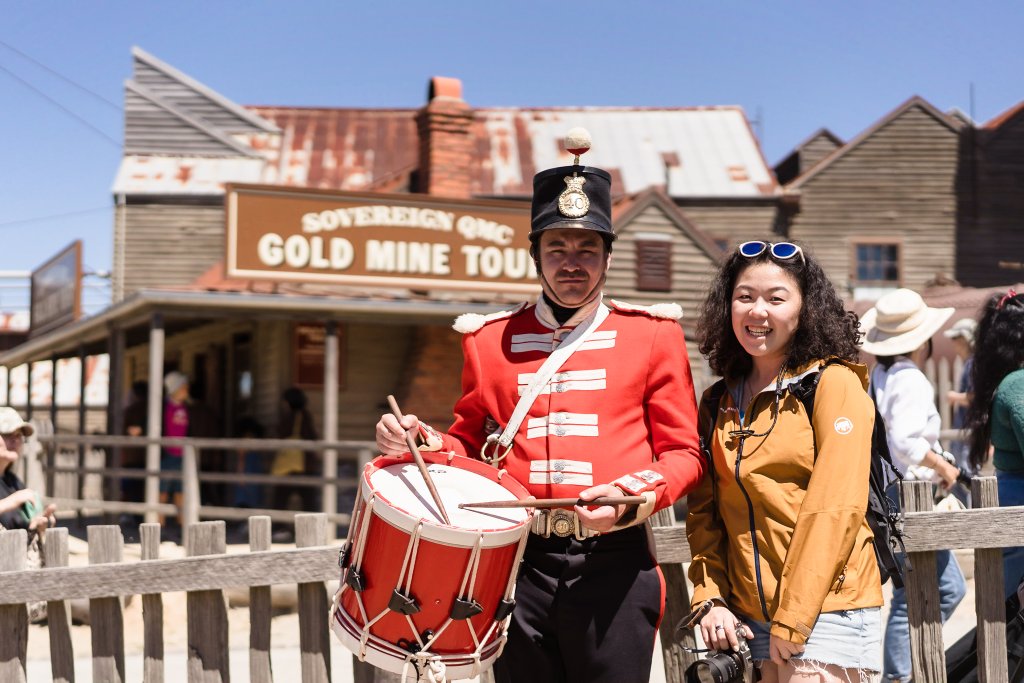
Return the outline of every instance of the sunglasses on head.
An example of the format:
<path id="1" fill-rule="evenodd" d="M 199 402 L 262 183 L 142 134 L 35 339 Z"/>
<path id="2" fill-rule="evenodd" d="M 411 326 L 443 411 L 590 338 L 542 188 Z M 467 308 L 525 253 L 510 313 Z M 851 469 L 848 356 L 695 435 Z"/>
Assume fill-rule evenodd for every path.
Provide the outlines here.
<path id="1" fill-rule="evenodd" d="M 801 246 L 786 242 L 773 243 L 762 241 L 749 241 L 738 245 L 737 251 L 741 255 L 747 258 L 754 258 L 760 255 L 767 249 L 772 257 L 779 260 L 789 260 L 799 255 L 802 263 L 806 263 Z"/>

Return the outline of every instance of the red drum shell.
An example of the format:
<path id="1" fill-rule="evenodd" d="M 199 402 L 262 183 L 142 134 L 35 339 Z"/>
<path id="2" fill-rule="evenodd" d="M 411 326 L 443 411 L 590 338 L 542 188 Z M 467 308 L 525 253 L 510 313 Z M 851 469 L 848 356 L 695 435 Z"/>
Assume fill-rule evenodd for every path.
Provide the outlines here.
<path id="1" fill-rule="evenodd" d="M 400 647 L 416 643 L 416 635 L 430 631 L 436 635 L 448 621 L 457 597 L 466 593 L 480 604 L 484 611 L 468 619 L 451 621 L 429 644 L 430 653 L 462 659 L 477 650 L 471 629 L 482 650 L 497 654 L 491 646 L 503 633 L 495 625 L 495 613 L 517 568 L 520 540 L 528 533 L 529 515 L 525 509 L 458 510 L 458 502 L 528 498 L 527 490 L 511 477 L 479 461 L 453 455 L 423 453 L 453 525 L 445 525 L 432 513 L 434 506 L 410 455 L 378 457 L 365 468 L 350 532 L 349 563 L 354 564 L 356 547 L 365 544 L 359 568 L 365 588 L 357 594 L 343 582 L 335 613 L 336 630 L 343 629 L 350 637 L 365 628 L 363 609 L 371 622 L 370 636 Z M 396 587 L 405 592 L 407 581 L 400 578 L 417 525 L 420 536 L 409 591 L 421 609 L 410 617 L 387 609 Z M 461 589 L 477 542 L 481 546 L 473 591 Z M 405 656 L 393 655 L 397 668 L 383 667 L 399 672 Z"/>

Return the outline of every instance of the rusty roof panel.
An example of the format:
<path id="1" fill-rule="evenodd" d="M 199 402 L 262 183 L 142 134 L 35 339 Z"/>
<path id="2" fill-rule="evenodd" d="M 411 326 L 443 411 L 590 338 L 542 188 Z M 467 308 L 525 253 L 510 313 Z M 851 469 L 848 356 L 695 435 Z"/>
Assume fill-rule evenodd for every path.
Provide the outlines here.
<path id="1" fill-rule="evenodd" d="M 701 108 L 651 109 L 638 108 L 478 109 L 472 131 L 476 139 L 471 182 L 474 196 L 499 197 L 529 196 L 536 171 L 571 162 L 571 156 L 563 149 L 562 136 L 574 125 L 589 129 L 595 144 L 583 161 L 607 169 L 616 178 L 615 194 L 635 193 L 650 187 L 663 187 L 673 197 L 753 197 L 774 195 L 779 191 L 742 110 L 737 107 Z M 141 156 L 125 157 L 114 190 L 132 193 L 215 193 L 227 182 L 253 182 L 356 191 L 382 186 L 402 186 L 418 162 L 418 136 L 414 109 L 337 109 L 251 106 L 246 109 L 272 123 L 281 133 L 258 131 L 233 136 L 263 157 L 262 170 L 254 175 L 253 167 L 236 159 Z"/>

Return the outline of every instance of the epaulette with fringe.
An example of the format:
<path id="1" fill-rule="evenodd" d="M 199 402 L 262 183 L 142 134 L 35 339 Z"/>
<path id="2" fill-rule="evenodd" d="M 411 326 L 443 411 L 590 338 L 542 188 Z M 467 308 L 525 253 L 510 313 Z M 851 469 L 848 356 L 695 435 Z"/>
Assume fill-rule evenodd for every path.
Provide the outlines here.
<path id="1" fill-rule="evenodd" d="M 520 312 L 528 305 L 525 301 L 515 308 L 486 315 L 474 313 L 469 313 L 463 314 L 457 317 L 452 326 L 454 330 L 463 334 L 473 333 L 479 330 L 485 325 L 494 321 L 510 317 Z"/>

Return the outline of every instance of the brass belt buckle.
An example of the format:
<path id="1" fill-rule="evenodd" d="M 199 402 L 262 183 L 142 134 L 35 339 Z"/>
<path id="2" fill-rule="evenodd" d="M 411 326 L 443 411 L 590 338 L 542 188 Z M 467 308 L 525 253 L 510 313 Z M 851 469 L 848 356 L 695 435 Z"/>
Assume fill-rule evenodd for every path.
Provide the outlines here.
<path id="1" fill-rule="evenodd" d="M 560 537 L 568 537 L 574 535 L 576 528 L 576 518 L 573 512 L 561 509 L 554 509 L 549 511 L 549 528 L 551 532 Z"/>

